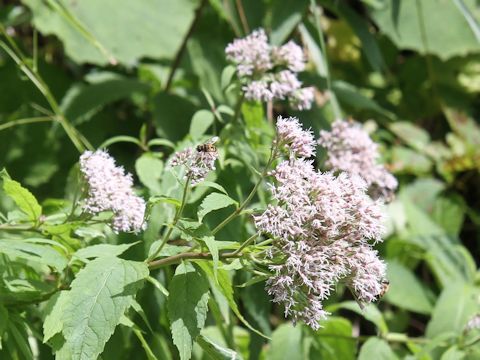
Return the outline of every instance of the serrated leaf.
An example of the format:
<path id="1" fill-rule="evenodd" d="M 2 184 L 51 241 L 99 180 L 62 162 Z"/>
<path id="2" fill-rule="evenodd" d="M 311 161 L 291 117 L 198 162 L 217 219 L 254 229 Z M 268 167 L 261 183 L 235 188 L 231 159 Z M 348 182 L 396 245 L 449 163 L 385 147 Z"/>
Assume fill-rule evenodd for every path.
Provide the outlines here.
<path id="1" fill-rule="evenodd" d="M 168 312 L 171 328 L 174 343 L 178 349 L 181 360 L 187 360 L 191 358 L 193 343 L 204 326 L 208 310 L 209 288 L 209 284 L 203 273 L 195 268 L 192 264 L 186 263 L 181 263 L 177 267 L 169 289 L 170 296 L 168 298 Z"/>
<path id="2" fill-rule="evenodd" d="M 236 351 L 226 348 L 217 344 L 208 338 L 202 335 L 197 338 L 197 342 L 207 355 L 208 355 L 209 359 L 216 360 L 240 360 L 243 358 Z"/>
<path id="3" fill-rule="evenodd" d="M 212 193 L 205 197 L 205 198 L 202 202 L 199 207 L 198 214 L 199 221 L 201 222 L 204 217 L 211 212 L 217 210 L 233 205 L 237 205 L 238 203 L 227 195 L 218 193 Z"/>
<path id="4" fill-rule="evenodd" d="M 131 247 L 139 243 L 140 242 L 134 242 L 136 243 L 114 245 L 112 244 L 99 244 L 86 247 L 78 250 L 73 254 L 73 258 L 79 259 L 83 261 L 88 261 L 88 259 L 104 257 L 115 256 L 119 256 Z"/>
<path id="5" fill-rule="evenodd" d="M 0 252 L 6 255 L 13 260 L 13 259 L 17 258 L 53 267 L 60 272 L 65 268 L 68 262 L 66 256 L 49 245 L 43 245 L 37 244 L 35 239 L 29 240 L 28 238 L 23 240 L 0 240 Z"/>
<path id="6" fill-rule="evenodd" d="M 42 213 L 42 209 L 38 202 L 32 193 L 27 189 L 22 186 L 19 182 L 12 180 L 4 170 L 0 174 L 3 181 L 3 188 L 7 196 L 11 198 L 19 208 L 19 209 L 27 215 L 30 221 L 37 222 Z"/>
<path id="7" fill-rule="evenodd" d="M 48 342 L 51 338 L 62 331 L 63 324 L 62 322 L 64 311 L 64 307 L 69 299 L 69 291 L 61 291 L 50 299 L 47 305 L 46 316 L 43 325 L 43 330 L 44 336 L 43 341 L 44 343 Z"/>
<path id="8" fill-rule="evenodd" d="M 132 304 L 135 294 L 142 285 L 144 280 L 149 274 L 146 263 L 123 260 L 115 257 L 101 257 L 90 262 L 78 274 L 72 283 L 71 287 L 60 304 L 62 308 L 57 310 L 57 304 L 52 311 L 61 314 L 60 319 L 64 341 L 56 355 L 57 360 L 80 360 L 97 358 L 102 352 L 106 342 L 110 338 L 125 312 Z"/>

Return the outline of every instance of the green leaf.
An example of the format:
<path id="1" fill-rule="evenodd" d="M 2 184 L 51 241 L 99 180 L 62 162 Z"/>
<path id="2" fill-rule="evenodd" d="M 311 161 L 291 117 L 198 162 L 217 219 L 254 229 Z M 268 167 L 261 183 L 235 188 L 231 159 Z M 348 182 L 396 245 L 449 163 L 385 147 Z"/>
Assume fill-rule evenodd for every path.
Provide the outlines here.
<path id="1" fill-rule="evenodd" d="M 108 0 L 100 2 L 93 0 L 77 2 L 61 1 L 61 5 L 70 13 L 74 21 L 82 25 L 99 44 L 120 63 L 132 65 L 139 59 L 143 57 L 160 58 L 173 58 L 180 47 L 183 39 L 189 28 L 194 16 L 194 12 L 197 2 L 189 0 L 180 0 L 173 2 L 166 0 L 140 0 L 136 1 L 120 0 Z M 66 53 L 75 61 L 81 63 L 87 62 L 102 65 L 106 64 L 109 59 L 95 45 L 91 39 L 86 37 L 76 26 L 58 11 L 48 5 L 47 2 L 31 0 L 22 1 L 30 8 L 33 14 L 33 21 L 37 29 L 44 34 L 53 34 L 59 37 L 64 44 Z M 116 16 L 111 16 L 113 8 Z"/>
<path id="2" fill-rule="evenodd" d="M 43 331 L 44 335 L 43 342 L 46 343 L 56 335 L 62 331 L 63 325 L 62 321 L 64 314 L 64 308 L 69 300 L 69 291 L 61 291 L 54 295 L 49 301 L 47 305 L 46 316 L 43 325 Z"/>
<path id="3" fill-rule="evenodd" d="M 290 323 L 281 324 L 272 334 L 272 339 L 270 348 L 267 354 L 267 360 L 280 360 L 284 359 L 295 360 L 304 360 L 304 355 L 302 349 L 302 331 L 301 326 L 294 326 Z"/>
<path id="4" fill-rule="evenodd" d="M 322 322 L 322 326 L 314 335 L 314 347 L 310 351 L 310 359 L 316 359 L 333 360 L 340 359 L 344 360 L 355 359 L 357 341 L 347 338 L 352 336 L 352 325 L 349 320 L 339 317 L 330 316 L 326 321 Z"/>
<path id="5" fill-rule="evenodd" d="M 208 355 L 209 359 L 216 360 L 240 360 L 243 358 L 236 351 L 226 348 L 217 344 L 208 338 L 202 335 L 198 335 L 197 342 L 207 355 Z"/>
<path id="6" fill-rule="evenodd" d="M 181 263 L 177 267 L 169 289 L 170 296 L 168 298 L 168 313 L 171 325 L 171 329 L 174 343 L 178 349 L 181 360 L 191 359 L 193 343 L 199 334 L 201 329 L 204 327 L 208 309 L 209 289 L 209 284 L 203 273 L 199 271 L 192 265 L 188 263 Z"/>
<path id="7" fill-rule="evenodd" d="M 385 299 L 389 302 L 401 308 L 423 314 L 430 314 L 433 308 L 430 300 L 424 287 L 416 277 L 412 271 L 401 264 L 394 261 L 392 262 L 388 262 L 387 271 L 387 277 L 390 282 L 389 290 L 386 294 Z"/>
<path id="8" fill-rule="evenodd" d="M 237 206 L 239 204 L 235 200 L 224 194 L 216 193 L 212 193 L 207 196 L 203 200 L 199 207 L 198 213 L 198 218 L 200 223 L 204 217 L 211 212 L 217 210 L 233 205 Z"/>
<path id="9" fill-rule="evenodd" d="M 82 84 L 75 84 L 65 95 L 60 106 L 66 117 L 71 121 L 76 123 L 88 120 L 106 105 L 124 98 L 128 97 L 137 92 L 147 92 L 149 87 L 134 79 L 129 79 L 125 77 L 110 73 L 104 73 L 108 76 L 103 76 L 101 81 L 86 85 Z"/>
<path id="10" fill-rule="evenodd" d="M 407 144 L 419 151 L 423 151 L 425 147 L 429 144 L 431 140 L 428 132 L 420 127 L 408 122 L 398 121 L 400 122 L 395 122 L 389 125 L 390 130 Z"/>
<path id="11" fill-rule="evenodd" d="M 451 283 L 450 286 L 446 287 L 441 294 L 436 304 L 430 321 L 426 330 L 426 337 L 432 339 L 444 333 L 455 333 L 459 335 L 462 333 L 466 324 L 475 314 L 479 312 L 479 307 L 477 301 L 479 293 L 474 287 L 463 283 Z"/>
<path id="12" fill-rule="evenodd" d="M 60 303 L 55 305 L 53 309 L 53 318 L 61 323 L 61 331 L 64 341 L 56 355 L 56 359 L 60 360 L 91 359 L 97 358 L 102 352 L 106 342 L 110 338 L 125 312 L 130 307 L 139 288 L 143 285 L 143 281 L 148 275 L 148 268 L 145 263 L 124 260 L 114 257 L 102 257 L 89 262 L 84 269 L 80 271 L 72 283 L 71 288 L 65 295 L 61 294 Z M 59 328 L 58 326 L 53 329 L 49 328 L 49 335 Z"/>
<path id="13" fill-rule="evenodd" d="M 407 49 L 416 50 L 423 54 L 434 54 L 445 60 L 455 56 L 461 56 L 470 53 L 479 53 L 480 45 L 468 22 L 453 1 L 433 0 L 411 1 L 404 1 L 386 0 L 381 8 L 372 9 L 370 13 L 382 32 L 390 38 L 399 49 Z"/>
<path id="14" fill-rule="evenodd" d="M 219 254 L 217 241 L 216 241 L 214 236 L 205 236 L 200 239 L 207 245 L 208 249 L 212 256 L 213 264 L 214 276 L 216 281 L 218 281 L 217 278 L 217 273 L 219 261 Z"/>
<path id="15" fill-rule="evenodd" d="M 272 7 L 272 14 L 271 18 L 272 20 L 270 38 L 273 45 L 281 45 L 292 32 L 301 20 L 304 14 L 307 10 L 309 0 L 285 0 L 283 1 L 276 1 L 271 3 Z"/>
<path id="16" fill-rule="evenodd" d="M 224 295 L 230 307 L 233 312 L 246 327 L 257 334 L 269 340 L 269 338 L 253 327 L 252 327 L 240 312 L 237 304 L 234 298 L 234 293 L 232 283 L 227 271 L 222 269 L 218 269 L 217 276 L 219 282 L 212 282 L 217 289 Z M 208 261 L 196 262 L 202 269 L 210 278 L 214 279 L 213 267 Z"/>
<path id="17" fill-rule="evenodd" d="M 32 262 L 53 267 L 60 273 L 66 267 L 68 262 L 65 254 L 62 254 L 51 246 L 49 245 L 38 245 L 36 239 L 13 240 L 0 240 L 0 252 L 6 255 L 13 260 L 16 259 L 21 259 Z"/>
<path id="18" fill-rule="evenodd" d="M 190 128 L 189 133 L 193 140 L 198 140 L 203 135 L 214 122 L 214 115 L 211 111 L 207 110 L 199 110 L 194 114 L 190 124 Z"/>
<path id="19" fill-rule="evenodd" d="M 373 359 L 378 360 L 397 360 L 398 358 L 385 340 L 373 337 L 365 342 L 360 350 L 359 357 L 358 355 L 358 360 L 369 360 Z"/>
<path id="20" fill-rule="evenodd" d="M 3 181 L 3 190 L 5 191 L 6 195 L 10 197 L 20 209 L 20 210 L 26 214 L 30 221 L 37 222 L 42 213 L 42 209 L 38 202 L 32 193 L 21 185 L 20 183 L 11 179 L 5 170 L 0 171 L 0 175 Z"/>
<path id="21" fill-rule="evenodd" d="M 161 190 L 160 181 L 163 170 L 163 162 L 154 156 L 150 153 L 146 153 L 136 160 L 135 167 L 136 172 L 141 182 L 150 190 L 152 194 L 160 194 Z"/>
<path id="22" fill-rule="evenodd" d="M 109 244 L 99 244 L 86 247 L 78 250 L 73 254 L 73 258 L 76 258 L 85 262 L 92 258 L 96 258 L 114 256 L 119 256 L 131 247 L 139 243 L 138 240 L 137 242 L 128 244 L 121 244 L 117 245 Z"/>
<path id="23" fill-rule="evenodd" d="M 8 321 L 9 318 L 7 309 L 1 304 L 0 305 L 0 320 L 1 318 L 0 325 L 0 350 L 2 347 L 2 338 L 4 334 L 8 327 L 9 319 Z"/>
<path id="24" fill-rule="evenodd" d="M 455 345 L 451 347 L 441 356 L 440 360 L 460 360 L 464 359 L 467 355 L 465 351 L 458 349 L 460 348 L 456 345 Z"/>
<path id="25" fill-rule="evenodd" d="M 333 312 L 340 308 L 347 309 L 356 313 L 375 324 L 380 332 L 380 333 L 384 334 L 388 334 L 388 327 L 386 322 L 382 314 L 374 304 L 370 304 L 361 309 L 358 304 L 354 301 L 346 301 L 341 303 L 333 305 L 328 306 L 326 310 Z"/>
<path id="26" fill-rule="evenodd" d="M 218 184 L 210 181 L 204 181 L 195 185 L 195 188 L 202 187 L 206 187 L 215 189 L 225 194 L 226 195 L 228 195 L 227 190 L 226 192 L 225 188 Z"/>

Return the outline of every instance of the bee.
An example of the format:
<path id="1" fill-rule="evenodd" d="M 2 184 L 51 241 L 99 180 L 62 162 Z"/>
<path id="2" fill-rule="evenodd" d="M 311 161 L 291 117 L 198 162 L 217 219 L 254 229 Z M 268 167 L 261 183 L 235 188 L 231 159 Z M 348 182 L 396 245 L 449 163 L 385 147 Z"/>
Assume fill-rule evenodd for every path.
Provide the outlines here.
<path id="1" fill-rule="evenodd" d="M 380 297 L 378 298 L 382 298 L 386 293 L 389 289 L 390 285 L 390 282 L 388 280 L 384 280 L 382 283 L 382 287 L 380 292 L 378 296 Z"/>
<path id="2" fill-rule="evenodd" d="M 215 136 L 205 143 L 197 146 L 196 148 L 197 152 L 198 152 L 210 153 L 218 151 L 214 144 L 219 140 L 219 138 Z"/>

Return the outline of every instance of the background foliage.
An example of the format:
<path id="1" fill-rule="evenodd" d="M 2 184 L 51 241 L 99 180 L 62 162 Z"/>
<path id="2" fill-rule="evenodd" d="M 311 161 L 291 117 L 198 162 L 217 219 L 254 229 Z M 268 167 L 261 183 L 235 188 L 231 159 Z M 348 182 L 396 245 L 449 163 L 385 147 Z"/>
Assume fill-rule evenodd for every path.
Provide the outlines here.
<path id="1" fill-rule="evenodd" d="M 196 359 L 479 359 L 478 332 L 464 332 L 467 321 L 480 312 L 478 257 L 480 246 L 480 96 L 480 5 L 478 0 L 374 0 L 352 1 L 320 0 L 174 0 L 42 0 L 2 1 L 0 7 L 0 165 L 9 170 L 2 175 L 0 242 L 0 359 L 52 359 L 51 344 L 59 358 L 146 359 L 188 358 L 191 351 Z M 193 217 L 197 215 L 213 228 L 245 198 L 257 179 L 251 167 L 259 168 L 268 156 L 265 138 L 272 134 L 271 114 L 296 115 L 317 134 L 337 117 L 352 117 L 367 124 L 383 147 L 384 158 L 401 183 L 396 199 L 388 208 L 390 216 L 388 237 L 379 249 L 388 263 L 389 290 L 381 302 L 362 311 L 347 292 L 339 289 L 327 308 L 333 314 L 317 333 L 283 319 L 282 309 L 271 304 L 261 282 L 249 284 L 250 276 L 235 262 L 229 265 L 208 262 L 184 263 L 154 271 L 137 294 L 125 284 L 139 285 L 149 275 L 144 260 L 157 240 L 160 228 L 173 216 L 175 201 L 181 198 L 181 189 L 172 174 L 163 170 L 169 154 L 220 133 L 220 165 L 212 180 L 222 187 L 196 187 L 184 212 Z M 95 148 L 103 146 L 136 177 L 145 197 L 165 194 L 170 200 L 153 207 L 148 228 L 140 237 L 129 234 L 116 235 L 102 228 L 48 225 L 49 217 L 73 198 L 73 183 L 79 153 L 67 134 L 78 130 Z M 259 27 L 267 29 L 274 45 L 291 38 L 308 49 L 309 65 L 301 80 L 318 88 L 313 109 L 299 113 L 277 103 L 270 114 L 259 104 L 244 103 L 240 109 L 235 108 L 236 98 L 224 53 L 225 45 Z M 248 215 L 229 224 L 212 239 L 204 237 L 205 246 L 213 253 L 249 236 Z M 87 267 L 75 279 L 70 292 L 60 291 L 56 279 L 38 275 L 50 268 L 71 280 L 83 263 Z M 47 222 L 26 237 L 7 230 L 7 222 L 20 219 L 27 223 Z M 61 326 L 72 330 L 67 348 L 58 337 Z M 252 207 L 262 207 L 268 192 L 262 188 Z M 95 294 L 106 302 L 89 302 L 101 282 L 109 283 Z M 238 110 L 247 127 L 230 122 Z M 180 246 L 166 246 L 162 255 L 174 255 Z M 10 56 L 11 47 L 24 54 L 23 59 Z M 90 311 L 97 326 L 82 317 Z M 63 312 L 50 311 L 54 302 Z M 167 294 L 179 301 L 168 303 Z"/>

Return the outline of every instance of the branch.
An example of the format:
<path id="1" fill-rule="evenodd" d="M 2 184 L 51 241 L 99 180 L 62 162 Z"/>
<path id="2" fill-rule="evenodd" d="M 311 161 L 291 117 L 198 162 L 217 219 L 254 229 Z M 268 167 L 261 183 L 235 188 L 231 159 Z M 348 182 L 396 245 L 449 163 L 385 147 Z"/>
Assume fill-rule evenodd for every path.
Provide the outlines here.
<path id="1" fill-rule="evenodd" d="M 203 253 L 191 252 L 186 252 L 161 259 L 152 261 L 148 263 L 149 270 L 154 270 L 159 268 L 165 266 L 177 263 L 183 260 L 205 259 L 206 260 L 212 259 L 212 254 L 207 252 Z M 232 252 L 227 253 L 219 254 L 219 258 L 222 259 L 239 258 L 244 254 Z"/>

